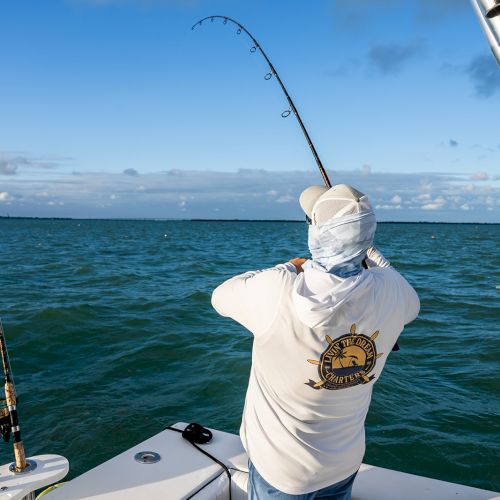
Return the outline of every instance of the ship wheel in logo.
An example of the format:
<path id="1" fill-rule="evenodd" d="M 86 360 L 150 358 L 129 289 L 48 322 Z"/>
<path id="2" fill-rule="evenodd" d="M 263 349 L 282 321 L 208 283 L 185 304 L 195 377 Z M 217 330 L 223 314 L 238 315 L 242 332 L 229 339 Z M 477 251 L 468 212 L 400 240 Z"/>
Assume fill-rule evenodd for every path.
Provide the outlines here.
<path id="1" fill-rule="evenodd" d="M 375 368 L 376 360 L 384 354 L 382 353 L 377 354 L 375 341 L 380 331 L 375 331 L 370 337 L 356 333 L 356 325 L 352 324 L 349 333 L 333 339 L 327 335 L 325 338 L 329 345 L 322 354 L 319 361 L 310 359 L 306 360 L 310 363 L 318 366 L 318 370 L 321 380 L 317 382 L 311 380 L 305 383 L 314 389 L 322 388 L 332 390 L 342 389 L 369 382 L 374 379 L 375 375 L 367 375 Z"/>

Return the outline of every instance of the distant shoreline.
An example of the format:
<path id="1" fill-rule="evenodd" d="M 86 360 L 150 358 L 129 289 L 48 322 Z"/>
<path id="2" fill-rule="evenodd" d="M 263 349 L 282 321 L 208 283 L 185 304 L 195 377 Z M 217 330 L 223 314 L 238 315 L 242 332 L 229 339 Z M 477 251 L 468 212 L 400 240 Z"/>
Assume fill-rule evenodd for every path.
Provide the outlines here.
<path id="1" fill-rule="evenodd" d="M 195 218 L 191 219 L 155 218 L 83 218 L 61 217 L 40 217 L 18 216 L 0 216 L 0 220 L 52 220 L 97 221 L 155 221 L 200 222 L 242 222 L 246 223 L 265 222 L 274 223 L 278 222 L 283 223 L 304 223 L 304 220 L 269 219 L 207 219 Z M 456 222 L 422 221 L 377 221 L 378 224 L 434 224 L 473 225 L 500 225 L 500 222 Z"/>

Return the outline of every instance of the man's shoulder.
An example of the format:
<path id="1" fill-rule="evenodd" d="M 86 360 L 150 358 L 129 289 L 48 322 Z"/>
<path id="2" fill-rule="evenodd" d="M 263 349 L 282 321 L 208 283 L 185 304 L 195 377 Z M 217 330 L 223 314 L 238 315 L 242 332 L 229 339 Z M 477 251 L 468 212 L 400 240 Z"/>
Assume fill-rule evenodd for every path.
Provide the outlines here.
<path id="1" fill-rule="evenodd" d="M 367 270 L 368 272 L 372 273 L 375 282 L 380 288 L 388 291 L 391 290 L 399 296 L 397 297 L 406 297 L 409 302 L 415 304 L 419 301 L 418 296 L 411 284 L 407 281 L 405 277 L 392 267 L 382 268 L 378 267 Z"/>
<path id="2" fill-rule="evenodd" d="M 388 267 L 373 267 L 364 271 L 371 274 L 374 278 L 375 283 L 381 286 L 385 286 L 389 287 L 394 286 L 400 287 L 401 286 L 409 286 L 405 278 L 396 270 L 392 266 Z"/>
<path id="3" fill-rule="evenodd" d="M 288 262 L 283 264 L 279 264 L 271 268 L 265 269 L 260 271 L 253 276 L 253 279 L 257 282 L 270 285 L 277 284 L 292 283 L 295 279 L 297 277 L 297 273 L 294 265 Z"/>
<path id="4" fill-rule="evenodd" d="M 389 279 L 390 279 L 400 275 L 399 274 L 392 266 L 386 267 L 380 267 L 376 266 L 378 267 L 372 267 L 363 271 L 375 275 L 373 276 L 378 276 Z"/>

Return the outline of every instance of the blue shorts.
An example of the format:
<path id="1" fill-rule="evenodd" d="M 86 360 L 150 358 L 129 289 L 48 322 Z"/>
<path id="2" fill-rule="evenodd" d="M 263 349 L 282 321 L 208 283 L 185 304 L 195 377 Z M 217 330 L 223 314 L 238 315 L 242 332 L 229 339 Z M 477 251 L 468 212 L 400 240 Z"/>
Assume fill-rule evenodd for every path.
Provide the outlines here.
<path id="1" fill-rule="evenodd" d="M 262 478 L 251 462 L 249 464 L 248 500 L 265 500 L 269 499 L 278 500 L 317 500 L 321 499 L 326 500 L 351 500 L 351 493 L 353 485 L 357 472 L 344 480 L 316 491 L 304 494 L 294 495 L 284 493 L 272 486 Z"/>

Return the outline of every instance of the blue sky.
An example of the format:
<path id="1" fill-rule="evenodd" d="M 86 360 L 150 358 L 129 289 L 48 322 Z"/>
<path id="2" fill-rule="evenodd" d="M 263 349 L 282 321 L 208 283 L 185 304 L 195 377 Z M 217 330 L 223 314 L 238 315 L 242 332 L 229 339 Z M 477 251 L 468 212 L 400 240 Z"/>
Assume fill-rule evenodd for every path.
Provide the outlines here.
<path id="1" fill-rule="evenodd" d="M 493 58 L 470 4 L 464 0 L 253 1 L 153 0 L 21 0 L 0 2 L 2 25 L 0 39 L 0 215 L 92 217 L 255 218 L 302 218 L 296 199 L 303 188 L 322 180 L 293 116 L 280 118 L 287 104 L 275 80 L 265 81 L 266 65 L 257 53 L 250 53 L 251 42 L 232 27 L 216 22 L 191 30 L 197 19 L 216 13 L 235 17 L 253 33 L 271 58 L 294 99 L 333 182 L 350 182 L 370 195 L 380 220 L 407 220 L 500 222 L 500 69 Z"/>

